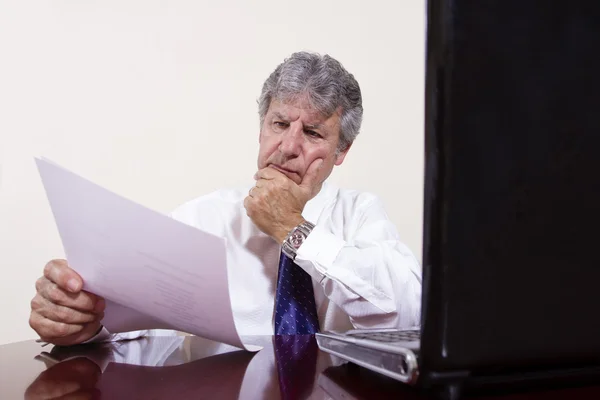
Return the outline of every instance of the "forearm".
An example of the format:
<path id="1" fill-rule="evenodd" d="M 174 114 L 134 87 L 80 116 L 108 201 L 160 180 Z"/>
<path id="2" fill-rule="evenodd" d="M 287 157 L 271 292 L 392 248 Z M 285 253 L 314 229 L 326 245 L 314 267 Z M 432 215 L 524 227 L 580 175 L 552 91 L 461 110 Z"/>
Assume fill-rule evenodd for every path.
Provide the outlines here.
<path id="1" fill-rule="evenodd" d="M 358 237 L 351 242 L 346 242 L 321 227 L 316 227 L 299 251 L 295 262 L 320 283 L 327 297 L 346 312 L 356 328 L 405 328 L 418 325 L 420 321 L 421 291 L 421 269 L 417 261 L 408 248 L 395 238 L 393 234 L 367 239 Z"/>

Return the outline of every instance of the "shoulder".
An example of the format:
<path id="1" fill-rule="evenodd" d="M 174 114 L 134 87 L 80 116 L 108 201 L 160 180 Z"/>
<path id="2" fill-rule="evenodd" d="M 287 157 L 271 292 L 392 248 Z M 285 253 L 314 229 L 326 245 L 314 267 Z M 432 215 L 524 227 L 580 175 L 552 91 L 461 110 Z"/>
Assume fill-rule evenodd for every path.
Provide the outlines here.
<path id="1" fill-rule="evenodd" d="M 173 213 L 201 207 L 218 205 L 219 206 L 238 203 L 245 198 L 250 187 L 249 185 L 248 187 L 228 188 L 223 188 L 195 198 L 185 202 L 176 208 Z"/>
<path id="2" fill-rule="evenodd" d="M 371 241 L 375 239 L 382 241 L 392 240 L 408 252 L 407 247 L 400 242 L 400 235 L 395 224 L 391 219 L 385 207 L 384 202 L 380 196 L 372 192 L 352 189 L 337 189 L 337 193 L 329 214 L 329 216 L 332 225 L 342 227 L 343 236 L 346 241 L 353 243 L 359 243 L 356 241 Z"/>
<path id="3" fill-rule="evenodd" d="M 384 209 L 383 203 L 377 195 L 371 192 L 352 189 L 342 189 L 331 183 L 326 182 L 317 196 L 307 204 L 304 215 L 307 220 L 327 220 L 334 221 L 335 224 L 346 227 L 362 225 L 366 220 L 379 219 L 388 219 L 388 216 Z"/>
<path id="4" fill-rule="evenodd" d="M 363 211 L 366 209 L 370 209 L 374 207 L 383 209 L 383 203 L 379 196 L 372 192 L 345 188 L 338 188 L 333 185 L 329 184 L 327 190 L 335 194 L 333 198 L 337 207 L 351 208 L 356 211 Z"/>
<path id="5" fill-rule="evenodd" d="M 176 208 L 170 214 L 171 217 L 192 226 L 200 227 L 217 219 L 221 219 L 224 216 L 231 216 L 243 206 L 243 202 L 250 187 L 227 188 L 220 189 L 187 201 Z"/>

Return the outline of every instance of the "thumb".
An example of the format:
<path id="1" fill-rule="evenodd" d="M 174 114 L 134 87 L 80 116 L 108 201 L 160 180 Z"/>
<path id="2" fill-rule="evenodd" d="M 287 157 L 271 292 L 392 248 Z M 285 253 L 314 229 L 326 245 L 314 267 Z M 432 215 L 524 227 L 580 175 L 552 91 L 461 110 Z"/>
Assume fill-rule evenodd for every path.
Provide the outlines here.
<path id="1" fill-rule="evenodd" d="M 323 164 L 323 159 L 317 159 L 312 162 L 305 174 L 299 186 L 304 189 L 312 191 L 313 187 L 318 183 L 317 181 L 319 174 L 321 168 Z"/>

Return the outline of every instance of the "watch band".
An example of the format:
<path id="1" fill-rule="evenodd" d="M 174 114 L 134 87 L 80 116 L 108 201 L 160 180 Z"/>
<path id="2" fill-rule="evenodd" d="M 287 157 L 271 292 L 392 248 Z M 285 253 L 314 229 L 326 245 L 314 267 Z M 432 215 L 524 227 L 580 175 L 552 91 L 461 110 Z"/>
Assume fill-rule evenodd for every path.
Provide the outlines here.
<path id="1" fill-rule="evenodd" d="M 298 249 L 306 239 L 316 225 L 308 221 L 304 221 L 290 231 L 285 239 L 282 244 L 282 252 L 287 256 L 294 260 L 297 254 Z"/>

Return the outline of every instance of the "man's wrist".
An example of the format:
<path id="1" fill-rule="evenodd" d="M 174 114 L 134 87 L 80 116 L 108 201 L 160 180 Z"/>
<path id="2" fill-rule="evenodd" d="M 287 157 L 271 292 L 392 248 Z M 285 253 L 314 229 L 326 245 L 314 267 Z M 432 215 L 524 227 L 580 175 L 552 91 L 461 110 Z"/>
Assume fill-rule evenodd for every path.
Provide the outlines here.
<path id="1" fill-rule="evenodd" d="M 97 339 L 99 338 L 99 337 L 105 330 L 104 326 L 101 324 L 98 330 L 89 338 L 82 342 L 82 344 L 86 344 L 92 342 Z"/>
<path id="2" fill-rule="evenodd" d="M 292 230 L 302 223 L 307 222 L 301 215 L 291 218 L 282 225 L 278 232 L 274 235 L 274 239 L 280 244 L 282 244 Z"/>
<path id="3" fill-rule="evenodd" d="M 305 220 L 293 228 L 282 243 L 282 251 L 285 255 L 293 260 L 295 260 L 298 251 L 310 234 L 315 226 L 314 224 Z"/>

